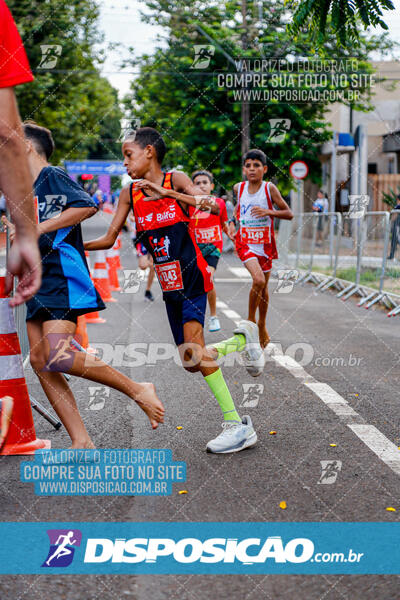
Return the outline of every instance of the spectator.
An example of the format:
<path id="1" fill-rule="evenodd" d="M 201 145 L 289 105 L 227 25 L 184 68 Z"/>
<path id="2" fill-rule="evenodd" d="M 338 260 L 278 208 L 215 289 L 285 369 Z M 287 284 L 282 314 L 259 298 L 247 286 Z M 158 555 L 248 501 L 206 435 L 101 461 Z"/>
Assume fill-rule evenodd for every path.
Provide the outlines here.
<path id="1" fill-rule="evenodd" d="M 7 209 L 5 196 L 0 192 L 0 217 L 6 214 L 6 211 Z"/>
<path id="2" fill-rule="evenodd" d="M 234 205 L 227 195 L 222 195 L 221 198 L 225 202 L 228 219 L 228 223 L 233 219 L 234 213 Z M 232 240 L 223 232 L 223 252 L 234 252 L 234 244 Z"/>
<path id="3" fill-rule="evenodd" d="M 33 296 L 39 288 L 41 280 L 41 262 L 37 240 L 37 232 L 32 189 L 32 180 L 27 161 L 24 136 L 14 90 L 15 85 L 31 82 L 33 78 L 21 39 L 11 14 L 4 0 L 0 0 L 0 171 L 0 186 L 5 196 L 12 220 L 15 225 L 15 239 L 8 255 L 6 285 L 6 292 L 11 292 L 13 275 L 20 278 L 14 296 L 10 302 L 11 306 L 19 305 Z"/>
<path id="4" fill-rule="evenodd" d="M 92 197 L 92 198 L 95 202 L 98 208 L 101 209 L 103 205 L 104 201 L 104 199 L 103 192 L 98 187 L 94 193 L 94 194 Z"/>
<path id="5" fill-rule="evenodd" d="M 111 196 L 111 202 L 113 206 L 116 206 L 118 204 L 119 196 L 121 190 L 119 189 L 118 189 L 114 191 Z"/>
<path id="6" fill-rule="evenodd" d="M 387 259 L 394 259 L 397 247 L 399 243 L 400 239 L 400 212 L 395 216 L 392 226 L 392 233 L 390 253 Z M 397 197 L 397 203 L 394 209 L 400 211 L 400 194 Z"/>
<path id="7" fill-rule="evenodd" d="M 325 226 L 326 218 L 324 215 L 325 213 L 329 212 L 329 203 L 324 192 L 322 190 L 318 190 L 317 198 L 314 202 L 312 206 L 312 210 L 319 213 L 317 225 L 317 232 L 316 245 L 321 246 L 323 242 L 323 235 Z"/>

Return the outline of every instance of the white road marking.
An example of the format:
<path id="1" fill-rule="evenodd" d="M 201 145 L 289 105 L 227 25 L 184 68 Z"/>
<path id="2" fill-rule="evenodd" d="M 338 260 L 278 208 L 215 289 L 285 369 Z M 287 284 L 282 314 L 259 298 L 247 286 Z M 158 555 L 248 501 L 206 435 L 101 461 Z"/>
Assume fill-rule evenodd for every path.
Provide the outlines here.
<path id="1" fill-rule="evenodd" d="M 328 405 L 333 403 L 347 405 L 347 401 L 328 385 L 329 384 L 317 382 L 315 383 L 310 383 L 306 384 L 324 403 Z"/>
<path id="2" fill-rule="evenodd" d="M 346 400 L 329 385 L 318 381 L 306 372 L 304 368 L 292 357 L 283 355 L 279 346 L 271 342 L 265 350 L 268 357 L 287 370 L 295 377 L 301 379 L 303 384 L 322 400 L 326 406 L 344 421 L 348 420 L 346 424 L 367 447 L 375 453 L 377 457 L 393 470 L 396 474 L 400 475 L 400 450 L 381 432 L 375 426 L 363 423 L 364 419 L 350 406 Z M 217 305 L 223 313 L 237 323 L 242 318 L 234 311 L 230 310 L 227 304 L 218 299 Z M 247 270 L 243 267 L 229 267 L 230 271 L 239 277 L 243 277 L 243 272 Z M 355 417 L 359 422 L 354 423 Z"/>
<path id="3" fill-rule="evenodd" d="M 235 276 L 246 279 L 251 280 L 251 276 L 248 270 L 244 267 L 228 267 L 229 269 Z"/>
<path id="4" fill-rule="evenodd" d="M 235 311 L 231 310 L 227 304 L 219 300 L 217 300 L 217 308 L 220 308 L 222 313 L 229 318 L 234 321 L 236 325 L 242 320 L 242 317 Z"/>
<path id="5" fill-rule="evenodd" d="M 367 424 L 348 424 L 348 426 L 374 453 L 394 471 L 400 476 L 400 452 L 395 444 L 389 441 L 375 426 Z"/>
<path id="6" fill-rule="evenodd" d="M 248 279 L 250 278 L 214 278 L 214 282 L 217 283 L 247 283 L 252 280 Z"/>

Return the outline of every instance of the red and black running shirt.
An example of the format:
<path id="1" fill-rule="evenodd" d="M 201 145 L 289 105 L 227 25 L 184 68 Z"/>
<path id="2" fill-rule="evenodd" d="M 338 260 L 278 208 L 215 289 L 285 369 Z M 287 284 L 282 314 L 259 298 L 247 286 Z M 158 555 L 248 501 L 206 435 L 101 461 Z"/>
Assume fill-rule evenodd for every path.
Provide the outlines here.
<path id="1" fill-rule="evenodd" d="M 153 258 L 157 276 L 163 291 L 163 300 L 168 301 L 179 301 L 204 294 L 212 289 L 212 280 L 207 264 L 200 251 L 194 237 L 194 233 L 189 230 L 190 218 L 177 200 L 167 197 L 150 201 L 146 200 L 146 194 L 141 190 L 135 191 L 132 183 L 130 189 L 131 206 L 135 217 L 137 232 L 137 242 L 142 242 Z M 166 172 L 161 186 L 172 190 L 172 173 Z"/>

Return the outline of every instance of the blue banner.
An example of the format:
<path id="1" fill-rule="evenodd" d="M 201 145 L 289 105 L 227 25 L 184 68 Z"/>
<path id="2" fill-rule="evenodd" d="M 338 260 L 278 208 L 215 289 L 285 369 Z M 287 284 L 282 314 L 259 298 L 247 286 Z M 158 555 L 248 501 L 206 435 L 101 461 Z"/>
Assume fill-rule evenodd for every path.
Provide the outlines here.
<path id="1" fill-rule="evenodd" d="M 192 523 L 188 522 L 58 523 L 0 523 L 0 574 L 47 574 L 52 573 L 75 574 L 315 574 L 400 574 L 400 523 L 274 523 L 258 522 L 240 523 L 212 522 Z"/>
<path id="2" fill-rule="evenodd" d="M 97 175 L 121 175 L 126 174 L 126 170 L 123 165 L 122 161 L 87 160 L 85 161 L 64 161 L 65 168 L 70 175 L 90 174 Z"/>

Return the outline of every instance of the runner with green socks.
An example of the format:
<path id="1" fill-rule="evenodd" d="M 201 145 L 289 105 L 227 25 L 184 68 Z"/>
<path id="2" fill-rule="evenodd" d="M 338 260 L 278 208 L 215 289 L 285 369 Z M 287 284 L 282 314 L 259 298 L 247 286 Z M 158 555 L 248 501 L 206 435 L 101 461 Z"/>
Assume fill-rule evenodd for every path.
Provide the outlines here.
<path id="1" fill-rule="evenodd" d="M 204 339 L 204 324 L 208 293 L 212 287 L 210 272 L 189 227 L 190 219 L 189 206 L 218 213 L 219 207 L 212 197 L 201 195 L 188 176 L 181 172 L 162 172 L 161 163 L 166 151 L 165 144 L 160 134 L 152 128 L 144 127 L 127 136 L 123 144 L 124 165 L 134 182 L 121 191 L 117 210 L 107 233 L 100 238 L 85 243 L 86 250 L 95 250 L 112 247 L 131 209 L 134 213 L 137 230 L 137 241 L 142 243 L 153 258 L 157 277 L 162 288 L 169 324 L 185 370 L 191 373 L 200 372 L 220 406 L 224 420 L 222 433 L 207 444 L 207 451 L 215 453 L 228 453 L 240 451 L 255 444 L 257 439 L 250 417 L 239 415 L 216 359 L 231 352 L 251 351 L 251 345 L 258 342 L 258 330 L 255 324 L 245 321 L 240 322 L 231 339 L 207 349 Z"/>

